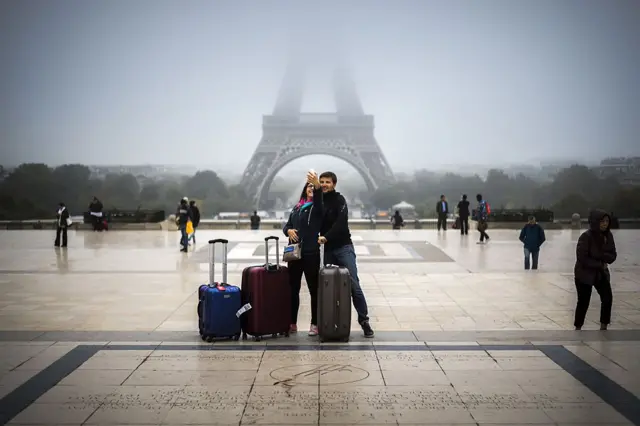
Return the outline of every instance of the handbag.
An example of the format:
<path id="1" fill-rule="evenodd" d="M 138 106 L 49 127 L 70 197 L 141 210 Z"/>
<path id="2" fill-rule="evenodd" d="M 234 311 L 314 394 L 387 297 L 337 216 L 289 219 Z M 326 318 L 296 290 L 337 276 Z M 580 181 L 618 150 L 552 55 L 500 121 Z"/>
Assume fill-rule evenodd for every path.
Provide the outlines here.
<path id="1" fill-rule="evenodd" d="M 66 218 L 66 223 L 67 227 L 71 226 L 73 222 L 71 221 L 73 220 L 69 217 Z"/>
<path id="2" fill-rule="evenodd" d="M 288 262 L 296 261 L 301 259 L 301 247 L 299 243 L 288 244 L 288 245 L 284 247 L 283 256 L 283 261 Z"/>
<path id="3" fill-rule="evenodd" d="M 191 220 L 188 220 L 187 224 L 186 225 L 186 233 L 189 235 L 193 233 L 194 231 L 194 229 L 193 224 Z"/>

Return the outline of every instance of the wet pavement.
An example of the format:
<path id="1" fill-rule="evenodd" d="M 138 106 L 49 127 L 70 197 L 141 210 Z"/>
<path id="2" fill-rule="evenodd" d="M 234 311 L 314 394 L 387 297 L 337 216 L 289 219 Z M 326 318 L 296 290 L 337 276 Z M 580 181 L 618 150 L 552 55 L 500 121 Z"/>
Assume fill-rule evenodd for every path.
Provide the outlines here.
<path id="1" fill-rule="evenodd" d="M 303 285 L 299 325 L 301 332 L 289 338 L 205 344 L 197 336 L 196 291 L 199 284 L 207 282 L 208 238 L 229 238 L 229 282 L 239 284 L 243 267 L 264 262 L 264 238 L 272 232 L 198 231 L 196 249 L 185 255 L 177 252 L 178 234 L 164 231 L 70 232 L 68 249 L 54 249 L 51 231 L 4 231 L 0 237 L 0 424 L 409 424 L 468 425 L 513 424 L 560 425 L 564 424 L 640 424 L 640 255 L 636 254 L 640 231 L 616 231 L 619 260 L 611 267 L 614 296 L 613 320 L 609 331 L 598 331 L 599 299 L 595 293 L 584 330 L 572 331 L 575 292 L 572 273 L 578 231 L 548 231 L 538 271 L 524 271 L 522 247 L 516 230 L 492 230 L 490 244 L 478 246 L 476 232 L 464 237 L 455 231 L 355 231 L 354 238 L 362 286 L 367 297 L 376 338 L 364 339 L 355 320 L 349 345 L 321 344 L 304 333 L 309 321 L 309 299 Z"/>

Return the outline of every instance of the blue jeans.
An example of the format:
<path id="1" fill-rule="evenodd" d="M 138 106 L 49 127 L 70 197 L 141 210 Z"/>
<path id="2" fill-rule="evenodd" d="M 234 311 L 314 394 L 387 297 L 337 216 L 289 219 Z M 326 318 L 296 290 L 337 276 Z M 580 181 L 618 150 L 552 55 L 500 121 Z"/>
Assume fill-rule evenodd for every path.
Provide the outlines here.
<path id="1" fill-rule="evenodd" d="M 186 225 L 181 225 L 180 227 L 181 237 L 180 244 L 184 247 L 182 247 L 185 251 L 188 247 L 188 235 L 186 231 Z"/>
<path id="2" fill-rule="evenodd" d="M 365 297 L 360 285 L 358 275 L 355 251 L 353 245 L 346 245 L 328 252 L 328 258 L 325 262 L 347 268 L 352 279 L 352 288 L 351 286 L 352 302 L 354 307 L 358 315 L 358 321 L 361 325 L 364 322 L 369 320 L 368 315 L 368 309 Z"/>
<path id="3" fill-rule="evenodd" d="M 536 270 L 538 269 L 539 250 L 532 251 L 526 248 L 524 248 L 524 254 L 525 258 L 524 262 L 525 270 L 529 270 L 530 268 L 530 260 L 532 260 L 532 262 L 531 269 Z"/>

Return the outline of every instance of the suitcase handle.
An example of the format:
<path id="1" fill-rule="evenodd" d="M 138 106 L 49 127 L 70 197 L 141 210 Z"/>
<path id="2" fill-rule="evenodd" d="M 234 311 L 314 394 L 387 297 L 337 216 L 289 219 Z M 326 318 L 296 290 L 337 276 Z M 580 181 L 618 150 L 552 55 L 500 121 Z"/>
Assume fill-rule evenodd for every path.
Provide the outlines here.
<path id="1" fill-rule="evenodd" d="M 209 240 L 209 244 L 215 244 L 217 243 L 228 244 L 228 240 L 226 239 L 220 239 L 222 238 L 218 239 Z"/>
<path id="2" fill-rule="evenodd" d="M 279 237 L 275 236 L 267 236 L 269 237 L 265 237 L 265 267 L 268 271 L 269 269 L 269 241 L 271 240 L 275 240 L 276 244 L 276 269 L 279 269 L 280 265 L 279 254 Z"/>
<path id="3" fill-rule="evenodd" d="M 319 250 L 320 254 L 320 270 L 322 271 L 325 267 L 324 258 L 325 260 L 325 249 L 324 244 L 320 244 Z"/>
<path id="4" fill-rule="evenodd" d="M 320 244 L 320 268 L 321 272 L 326 266 L 336 266 L 332 264 L 326 264 L 325 266 L 325 246 L 324 244 Z"/>
<path id="5" fill-rule="evenodd" d="M 223 246 L 222 273 L 222 279 L 220 283 L 222 287 L 226 286 L 228 277 L 227 276 L 228 272 L 227 271 L 228 245 L 228 240 L 224 239 L 214 239 L 209 241 L 209 286 L 213 288 L 215 281 L 215 245 L 220 242 Z"/>

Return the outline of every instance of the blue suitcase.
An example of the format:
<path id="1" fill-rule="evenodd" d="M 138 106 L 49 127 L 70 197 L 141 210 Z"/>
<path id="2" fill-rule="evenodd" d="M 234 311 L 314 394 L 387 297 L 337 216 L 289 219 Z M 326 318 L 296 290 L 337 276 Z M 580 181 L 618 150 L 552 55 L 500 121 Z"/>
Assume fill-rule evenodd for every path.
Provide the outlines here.
<path id="1" fill-rule="evenodd" d="M 199 320 L 199 330 L 202 340 L 209 342 L 219 338 L 231 338 L 238 340 L 241 334 L 241 323 L 238 314 L 242 306 L 241 293 L 240 288 L 227 283 L 227 248 L 228 240 L 222 239 L 209 240 L 209 254 L 210 258 L 209 269 L 209 284 L 199 286 L 199 300 L 197 309 Z M 222 276 L 221 282 L 215 282 L 215 247 L 216 243 L 222 243 L 223 247 Z"/>

